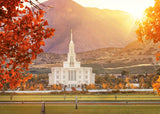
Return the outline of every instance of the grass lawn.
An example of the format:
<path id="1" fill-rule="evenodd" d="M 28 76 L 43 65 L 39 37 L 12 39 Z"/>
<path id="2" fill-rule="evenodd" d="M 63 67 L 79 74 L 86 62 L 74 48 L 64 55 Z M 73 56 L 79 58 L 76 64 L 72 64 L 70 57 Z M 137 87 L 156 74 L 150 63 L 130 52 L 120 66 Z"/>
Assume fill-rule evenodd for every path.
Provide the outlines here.
<path id="1" fill-rule="evenodd" d="M 158 114 L 160 111 L 160 106 L 80 106 L 79 105 L 78 110 L 73 109 L 76 107 L 72 106 L 68 106 L 62 107 L 58 106 L 52 107 L 54 106 L 48 106 L 46 109 L 46 113 L 49 114 L 64 114 L 62 113 L 69 114 L 76 114 L 74 113 L 79 114 Z"/>
<path id="2" fill-rule="evenodd" d="M 13 95 L 12 100 L 13 101 L 64 101 L 64 95 Z M 115 100 L 115 95 L 111 94 L 113 95 L 70 95 L 65 95 L 65 99 L 66 101 L 69 100 L 75 100 L 75 97 L 77 96 L 78 98 L 78 100 Z M 117 96 L 117 100 L 160 100 L 160 96 L 156 95 L 155 96 L 153 95 L 132 95 L 120 94 L 118 95 Z M 10 101 L 10 95 L 0 95 L 0 101 Z"/>
<path id="3" fill-rule="evenodd" d="M 36 105 L 31 106 L 25 105 L 27 106 L 23 105 L 22 106 L 20 105 L 15 105 L 17 106 L 11 105 L 4 105 L 0 106 L 0 114 L 40 114 L 41 110 L 41 106 L 39 105 L 40 106 Z"/>
<path id="4" fill-rule="evenodd" d="M 75 106 L 60 106 L 46 105 L 46 114 L 159 114 L 160 112 L 160 106 L 145 106 L 147 105 L 142 106 L 138 105 L 134 106 L 126 106 L 128 105 L 120 106 L 95 106 L 78 106 L 78 110 L 75 110 Z M 40 114 L 41 108 L 41 106 L 39 105 L 17 105 L 15 106 L 11 105 L 2 105 L 4 106 L 0 106 L 0 114 Z"/>

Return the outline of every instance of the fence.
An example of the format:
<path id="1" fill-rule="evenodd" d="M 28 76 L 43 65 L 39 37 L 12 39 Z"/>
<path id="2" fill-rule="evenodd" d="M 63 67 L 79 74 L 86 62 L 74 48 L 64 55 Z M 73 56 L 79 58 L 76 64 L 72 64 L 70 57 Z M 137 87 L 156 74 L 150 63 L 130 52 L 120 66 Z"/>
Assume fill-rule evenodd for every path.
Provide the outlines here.
<path id="1" fill-rule="evenodd" d="M 156 95 L 148 94 L 150 95 L 138 95 L 134 94 L 128 95 L 121 94 L 103 95 L 65 95 L 66 94 L 62 95 L 26 95 L 0 95 L 0 104 L 28 104 L 26 103 L 31 104 L 35 103 L 38 104 L 42 104 L 41 110 L 41 114 L 45 114 L 45 104 L 53 104 L 51 103 L 60 104 L 70 104 L 68 103 L 75 105 L 75 109 L 77 110 L 78 108 L 78 104 L 84 104 L 86 103 L 87 105 L 90 104 L 104 103 L 109 104 L 109 103 L 116 104 L 133 104 L 137 103 L 142 104 L 148 103 L 149 104 L 154 104 L 152 103 L 160 104 L 160 96 Z"/>
<path id="2" fill-rule="evenodd" d="M 93 90 L 89 90 L 87 91 L 92 93 L 92 92 L 96 93 L 101 92 L 113 92 L 113 91 L 128 92 L 132 91 L 135 92 L 152 92 L 155 90 L 151 89 L 91 89 Z M 61 92 L 65 92 L 62 90 L 47 90 L 43 91 L 5 91 L 5 93 L 45 93 L 43 94 L 48 93 L 52 93 L 56 92 L 60 93 Z M 69 89 L 65 91 L 71 92 L 73 90 Z M 80 89 L 75 89 L 78 91 L 83 91 Z M 1 94 L 3 92 L 1 91 L 0 91 Z"/>
<path id="3" fill-rule="evenodd" d="M 75 97 L 79 102 L 84 101 L 113 101 L 117 100 L 121 101 L 128 100 L 160 100 L 160 97 L 159 96 L 154 94 L 144 95 L 128 94 L 119 94 L 103 95 L 67 95 L 63 94 L 65 95 L 0 95 L 0 102 L 6 102 L 13 101 L 17 102 L 21 101 L 26 102 L 71 102 L 75 101 Z"/>

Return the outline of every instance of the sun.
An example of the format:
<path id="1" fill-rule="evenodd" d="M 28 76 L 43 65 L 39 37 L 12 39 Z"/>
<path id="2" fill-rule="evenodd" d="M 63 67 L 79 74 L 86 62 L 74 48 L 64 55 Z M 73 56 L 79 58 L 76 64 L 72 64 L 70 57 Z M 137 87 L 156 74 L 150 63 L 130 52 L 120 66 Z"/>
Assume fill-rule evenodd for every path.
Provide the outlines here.
<path id="1" fill-rule="evenodd" d="M 132 15 L 133 19 L 142 19 L 144 12 L 145 11 L 139 11 L 135 12 L 136 11 L 132 12 L 128 12 Z"/>
<path id="2" fill-rule="evenodd" d="M 143 15 L 143 13 L 145 10 L 147 8 L 151 6 L 154 6 L 154 2 L 155 4 L 154 0 L 73 0 L 75 1 L 82 5 L 82 6 L 89 7 L 96 7 L 102 9 L 120 10 L 123 11 L 130 13 L 133 17 L 135 19 L 141 19 Z"/>

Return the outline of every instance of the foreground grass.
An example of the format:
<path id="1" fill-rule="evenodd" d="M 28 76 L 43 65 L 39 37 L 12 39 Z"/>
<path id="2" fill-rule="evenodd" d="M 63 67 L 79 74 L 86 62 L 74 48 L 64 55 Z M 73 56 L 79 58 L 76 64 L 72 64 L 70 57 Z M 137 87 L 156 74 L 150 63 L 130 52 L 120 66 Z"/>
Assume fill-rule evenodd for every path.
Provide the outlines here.
<path id="1" fill-rule="evenodd" d="M 150 100 L 160 100 L 160 96 L 156 95 L 135 95 L 137 94 L 133 95 L 121 94 L 115 96 L 114 94 L 110 95 L 64 95 L 66 96 L 62 95 L 13 95 L 12 100 L 13 101 L 60 101 L 75 100 L 76 96 L 78 97 L 78 100 L 88 100 L 86 101 L 93 100 L 98 100 L 96 101 L 101 100 L 147 100 L 145 101 Z M 11 96 L 9 95 L 0 95 L 0 101 L 11 101 Z"/>
<path id="2" fill-rule="evenodd" d="M 140 105 L 134 106 L 126 106 L 128 105 L 122 106 L 86 106 L 78 106 L 78 110 L 75 110 L 75 106 L 60 106 L 46 105 L 46 114 L 79 114 L 112 114 L 159 114 L 160 112 L 160 106 L 138 106 Z M 3 105 L 4 106 L 0 106 L 0 114 L 40 114 L 41 110 L 41 106 L 39 105 L 25 105 L 19 106 Z"/>
<path id="3" fill-rule="evenodd" d="M 20 106 L 7 105 L 4 105 L 0 106 L 0 114 L 40 114 L 41 110 L 41 106 L 40 105 L 38 106 L 39 105 L 35 106 L 37 105 L 33 106 L 35 105 L 31 106 L 27 106 L 21 105 L 23 106 L 18 105 Z"/>
<path id="4" fill-rule="evenodd" d="M 67 107 L 68 106 L 61 108 L 63 107 L 58 106 L 54 107 L 52 106 L 48 106 L 46 109 L 47 114 L 64 114 L 62 113 L 69 114 L 76 114 L 74 113 L 79 114 L 158 114 L 160 111 L 160 106 L 80 106 L 79 105 L 78 110 L 75 110 L 73 106 Z"/>

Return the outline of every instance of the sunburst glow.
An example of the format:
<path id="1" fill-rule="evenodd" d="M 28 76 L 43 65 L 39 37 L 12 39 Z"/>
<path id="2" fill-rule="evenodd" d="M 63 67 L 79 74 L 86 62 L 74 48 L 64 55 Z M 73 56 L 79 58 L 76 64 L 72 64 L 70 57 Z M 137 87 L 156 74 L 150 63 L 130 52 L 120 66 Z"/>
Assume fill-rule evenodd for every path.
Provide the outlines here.
<path id="1" fill-rule="evenodd" d="M 144 10 L 150 6 L 153 6 L 154 4 L 154 0 L 73 0 L 75 1 L 83 6 L 88 7 L 96 7 L 101 9 L 105 9 L 120 10 L 125 11 L 133 15 L 134 18 L 141 18 L 142 14 L 143 14 Z"/>

